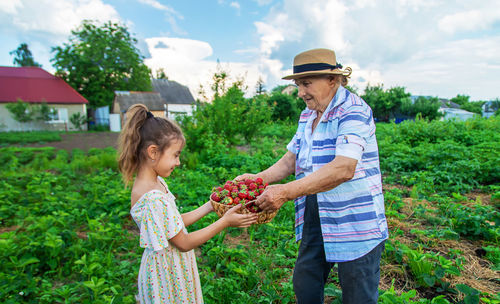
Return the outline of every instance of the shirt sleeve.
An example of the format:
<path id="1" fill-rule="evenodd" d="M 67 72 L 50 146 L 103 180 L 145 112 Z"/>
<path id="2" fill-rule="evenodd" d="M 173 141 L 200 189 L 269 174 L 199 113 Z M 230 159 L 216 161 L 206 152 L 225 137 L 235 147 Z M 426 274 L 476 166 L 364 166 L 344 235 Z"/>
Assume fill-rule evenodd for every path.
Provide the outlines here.
<path id="1" fill-rule="evenodd" d="M 290 142 L 289 142 L 287 146 L 287 150 L 293 153 L 293 154 L 297 154 L 297 138 L 296 140 L 297 135 L 296 133 Z"/>
<path id="2" fill-rule="evenodd" d="M 184 227 L 184 225 L 180 214 L 177 209 L 168 202 L 165 196 L 158 192 L 153 192 L 146 202 L 141 219 L 140 228 L 140 246 L 144 248 L 152 248 L 156 251 L 161 250 L 168 247 L 168 240 L 177 235 Z"/>
<path id="3" fill-rule="evenodd" d="M 355 159 L 360 161 L 367 144 L 367 139 L 374 134 L 373 124 L 371 123 L 372 117 L 370 109 L 366 107 L 358 106 L 351 106 L 342 116 L 339 121 L 339 128 L 336 143 L 336 155 L 339 155 Z"/>

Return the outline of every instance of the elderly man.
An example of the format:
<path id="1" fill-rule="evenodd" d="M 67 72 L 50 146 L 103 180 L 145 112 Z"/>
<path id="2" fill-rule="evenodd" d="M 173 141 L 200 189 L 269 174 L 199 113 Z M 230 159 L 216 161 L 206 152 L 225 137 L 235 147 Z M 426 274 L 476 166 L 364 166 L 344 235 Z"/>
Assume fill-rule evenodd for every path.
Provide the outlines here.
<path id="1" fill-rule="evenodd" d="M 380 274 L 380 261 L 385 241 L 389 235 L 385 217 L 378 149 L 375 134 L 375 126 L 371 109 L 361 98 L 344 88 L 351 72 L 350 68 L 343 69 L 337 62 L 334 51 L 326 49 L 314 49 L 298 54 L 294 59 L 293 74 L 282 79 L 293 79 L 298 87 L 298 95 L 308 106 L 301 114 L 295 136 L 287 146 L 288 152 L 272 166 L 257 174 L 245 174 L 238 176 L 237 180 L 260 177 L 270 184 L 278 182 L 295 172 L 296 180 L 285 184 L 275 184 L 268 186 L 255 203 L 264 210 L 277 210 L 287 201 L 295 200 L 295 214 L 296 240 L 301 242 L 293 276 L 293 285 L 298 303 L 324 303 L 324 287 L 332 267 L 337 263 L 343 303 L 377 303 Z"/>

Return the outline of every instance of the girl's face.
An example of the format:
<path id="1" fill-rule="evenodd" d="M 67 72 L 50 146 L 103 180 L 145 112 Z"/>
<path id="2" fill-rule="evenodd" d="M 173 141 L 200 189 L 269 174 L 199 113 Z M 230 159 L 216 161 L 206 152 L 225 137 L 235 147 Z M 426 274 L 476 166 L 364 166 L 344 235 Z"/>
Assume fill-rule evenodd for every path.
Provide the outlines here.
<path id="1" fill-rule="evenodd" d="M 168 177 L 172 173 L 175 168 L 180 165 L 180 161 L 179 157 L 184 146 L 184 141 L 177 139 L 175 139 L 167 149 L 163 153 L 160 158 L 156 163 L 154 169 L 159 176 L 164 177 Z"/>

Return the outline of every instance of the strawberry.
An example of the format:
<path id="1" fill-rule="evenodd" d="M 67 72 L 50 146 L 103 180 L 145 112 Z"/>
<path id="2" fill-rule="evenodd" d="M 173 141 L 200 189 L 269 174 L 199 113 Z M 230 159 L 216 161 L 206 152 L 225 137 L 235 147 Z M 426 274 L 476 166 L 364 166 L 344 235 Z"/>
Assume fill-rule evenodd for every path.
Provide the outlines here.
<path id="1" fill-rule="evenodd" d="M 255 180 L 256 183 L 260 185 L 264 184 L 263 183 L 263 179 L 259 177 L 258 176 Z"/>
<path id="2" fill-rule="evenodd" d="M 240 191 L 242 192 L 238 192 L 238 197 L 241 199 L 246 199 L 248 196 L 246 192 Z"/>
<path id="3" fill-rule="evenodd" d="M 248 187 L 247 185 L 243 183 L 243 184 L 239 186 L 240 191 L 241 190 L 245 190 L 249 188 Z"/>
<path id="4" fill-rule="evenodd" d="M 256 183 L 251 183 L 248 185 L 248 189 L 253 190 L 257 189 L 257 187 L 258 187 Z"/>
<path id="5" fill-rule="evenodd" d="M 256 193 L 253 191 L 248 191 L 247 193 L 248 199 L 252 200 L 256 198 Z"/>
<path id="6" fill-rule="evenodd" d="M 232 191 L 231 189 L 230 196 L 233 198 L 237 198 L 239 195 L 239 193 L 237 189 L 233 189 Z"/>
<path id="7" fill-rule="evenodd" d="M 234 198 L 233 199 L 233 204 L 236 205 L 240 203 L 241 201 L 242 200 L 238 197 Z"/>
<path id="8" fill-rule="evenodd" d="M 219 195 L 220 198 L 222 199 L 227 196 L 229 195 L 229 191 L 228 191 L 224 189 L 224 190 L 221 191 Z"/>
<path id="9" fill-rule="evenodd" d="M 216 202 L 220 202 L 221 200 L 220 193 L 216 192 L 214 192 L 212 193 L 210 198 L 214 201 Z"/>
<path id="10" fill-rule="evenodd" d="M 229 184 L 226 183 L 223 188 L 226 190 L 231 191 L 233 186 Z"/>
<path id="11" fill-rule="evenodd" d="M 223 198 L 225 199 L 222 199 L 221 203 L 227 205 L 232 205 L 233 203 L 233 198 L 231 197 L 226 196 L 226 197 Z"/>

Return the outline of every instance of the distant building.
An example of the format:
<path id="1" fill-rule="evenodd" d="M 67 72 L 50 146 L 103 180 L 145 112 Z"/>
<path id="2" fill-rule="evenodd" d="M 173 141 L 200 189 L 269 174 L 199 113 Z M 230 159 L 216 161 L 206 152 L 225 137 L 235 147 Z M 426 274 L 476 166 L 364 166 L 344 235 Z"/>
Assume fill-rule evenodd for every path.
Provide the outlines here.
<path id="1" fill-rule="evenodd" d="M 498 110 L 500 106 L 500 100 L 498 99 L 496 100 L 488 101 L 482 105 L 482 111 L 483 115 L 481 116 L 488 118 L 494 115 L 497 110 L 498 112 Z"/>
<path id="2" fill-rule="evenodd" d="M 291 95 L 297 90 L 297 86 L 295 85 L 288 85 L 280 91 L 282 92 L 280 93 L 284 94 Z"/>
<path id="3" fill-rule="evenodd" d="M 439 108 L 441 109 L 437 110 L 445 115 L 440 119 L 443 120 L 453 119 L 462 120 L 466 120 L 472 118 L 476 115 L 480 115 L 479 114 L 467 111 L 462 109 L 450 108 Z"/>
<path id="4" fill-rule="evenodd" d="M 115 98 L 112 105 L 111 113 L 122 114 L 132 105 L 138 103 L 145 104 L 148 108 L 155 116 L 171 118 L 181 114 L 188 115 L 192 115 L 193 107 L 195 101 L 191 93 L 188 88 L 174 81 L 163 79 L 152 79 L 153 92 L 125 91 L 115 91 Z"/>
<path id="5" fill-rule="evenodd" d="M 87 116 L 87 107 L 88 101 L 63 80 L 38 67 L 0 67 L 0 130 L 5 131 L 53 130 L 71 130 L 75 128 L 69 119 L 73 114 L 78 113 L 83 116 Z M 15 120 L 12 116 L 5 104 L 17 102 L 19 100 L 32 104 L 40 104 L 44 102 L 51 108 L 56 110 L 49 121 L 45 122 L 33 122 L 21 123 Z M 87 129 L 86 124 L 82 128 Z"/>
<path id="6" fill-rule="evenodd" d="M 188 87 L 180 84 L 174 81 L 165 79 L 152 79 L 153 91 L 160 93 L 161 97 L 164 101 L 166 105 L 167 116 L 171 117 L 180 114 L 188 115 L 192 115 L 193 107 L 195 100 L 190 92 Z"/>

